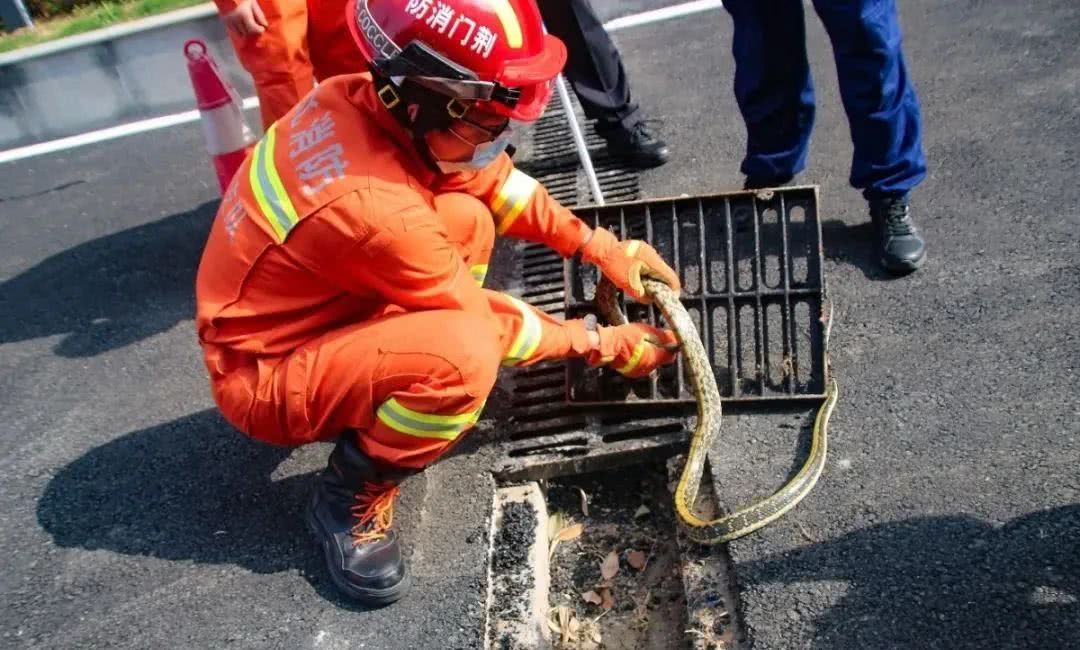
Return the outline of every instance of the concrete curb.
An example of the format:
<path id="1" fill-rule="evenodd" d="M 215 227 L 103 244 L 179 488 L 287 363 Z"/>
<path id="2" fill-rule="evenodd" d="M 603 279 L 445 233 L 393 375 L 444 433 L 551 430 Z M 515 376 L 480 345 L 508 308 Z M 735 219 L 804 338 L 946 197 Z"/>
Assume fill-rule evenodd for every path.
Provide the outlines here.
<path id="1" fill-rule="evenodd" d="M 190 37 L 205 40 L 222 69 L 245 97 L 254 93 L 252 83 L 235 58 L 229 40 L 212 4 L 192 7 L 0 55 L 0 149 L 19 147 L 129 122 L 194 109 L 194 100 L 181 47 Z"/>
<path id="2" fill-rule="evenodd" d="M 531 482 L 524 485 L 498 488 L 494 496 L 494 513 L 491 532 L 492 552 L 488 585 L 488 616 L 485 627 L 486 648 L 517 648 L 539 650 L 551 647 L 551 636 L 547 621 L 550 581 L 548 559 L 547 520 L 548 516 L 546 501 L 537 483 Z M 536 520 L 529 522 L 528 540 L 516 538 L 517 530 L 510 536 L 500 533 L 507 525 L 506 516 L 511 508 L 519 508 Z M 507 548 L 509 543 L 522 543 L 528 541 L 527 550 Z M 506 553 L 512 561 L 500 561 L 499 553 Z M 518 521 L 511 525 L 526 523 Z M 513 540 L 503 538 L 513 536 Z"/>

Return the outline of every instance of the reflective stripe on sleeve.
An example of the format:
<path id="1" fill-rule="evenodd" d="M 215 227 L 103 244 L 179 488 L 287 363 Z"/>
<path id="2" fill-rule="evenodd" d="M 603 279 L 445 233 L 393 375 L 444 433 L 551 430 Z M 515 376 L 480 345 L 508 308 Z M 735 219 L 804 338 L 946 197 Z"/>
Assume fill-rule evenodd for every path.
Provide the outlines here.
<path id="1" fill-rule="evenodd" d="M 535 353 L 541 343 L 542 329 L 540 319 L 527 304 L 518 299 L 511 296 L 507 296 L 522 315 L 523 320 L 520 328 L 503 361 L 503 365 L 514 366 L 529 360 Z"/>
<path id="2" fill-rule="evenodd" d="M 496 222 L 496 229 L 498 234 L 505 234 L 524 210 L 539 184 L 536 180 L 524 173 L 514 169 L 492 200 L 490 207 Z"/>
<path id="3" fill-rule="evenodd" d="M 299 220 L 297 213 L 282 183 L 274 161 L 276 135 L 275 126 L 271 126 L 264 137 L 254 149 L 249 171 L 249 181 L 252 192 L 263 216 L 277 236 L 279 242 L 284 240 L 289 232 Z"/>

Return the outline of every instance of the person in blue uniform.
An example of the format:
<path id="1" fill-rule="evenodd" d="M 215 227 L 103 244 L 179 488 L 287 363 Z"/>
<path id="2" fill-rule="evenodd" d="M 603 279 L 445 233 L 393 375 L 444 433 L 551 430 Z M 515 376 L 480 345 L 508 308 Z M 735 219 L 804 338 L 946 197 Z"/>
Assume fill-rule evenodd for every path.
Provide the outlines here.
<path id="1" fill-rule="evenodd" d="M 895 0 L 813 0 L 813 5 L 832 42 L 843 106 L 847 115 L 854 149 L 849 183 L 864 194 L 877 235 L 881 266 L 894 273 L 909 273 L 925 262 L 925 243 L 914 224 L 909 209 L 908 194 L 926 175 L 926 164 L 921 143 L 920 107 L 904 61 Z M 783 185 L 804 169 L 815 110 L 814 91 L 806 53 L 803 0 L 725 0 L 724 6 L 734 21 L 735 96 L 748 131 L 747 154 L 741 165 L 748 190 Z"/>

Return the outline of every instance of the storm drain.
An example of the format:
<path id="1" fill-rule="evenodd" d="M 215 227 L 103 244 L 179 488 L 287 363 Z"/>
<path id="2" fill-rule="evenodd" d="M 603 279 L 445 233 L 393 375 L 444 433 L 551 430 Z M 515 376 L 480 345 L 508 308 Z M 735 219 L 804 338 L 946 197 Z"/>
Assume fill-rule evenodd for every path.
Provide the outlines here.
<path id="1" fill-rule="evenodd" d="M 730 401 L 822 399 L 826 372 L 822 310 L 824 291 L 820 226 L 815 187 L 642 202 L 577 210 L 589 225 L 608 228 L 622 239 L 640 239 L 651 243 L 679 274 L 683 285 L 682 302 L 695 322 L 711 360 L 722 397 Z M 567 363 L 567 398 L 573 403 L 618 405 L 638 401 L 694 401 L 680 356 L 677 364 L 662 369 L 649 379 L 628 380 L 610 368 L 588 368 L 581 360 Z M 593 303 L 598 271 L 576 260 L 566 262 L 566 317 L 576 319 L 595 312 Z M 629 320 L 664 324 L 656 307 L 623 301 Z"/>
<path id="2" fill-rule="evenodd" d="M 650 241 L 678 272 L 684 286 L 683 301 L 702 334 L 726 402 L 747 402 L 822 399 L 826 373 L 822 308 L 825 293 L 816 187 L 634 202 L 640 194 L 637 174 L 605 159 L 600 142 L 585 125 L 600 181 L 609 205 L 574 209 L 590 225 L 607 227 L 618 235 Z M 578 361 L 541 365 L 516 371 L 506 381 L 511 403 L 500 429 L 507 432 L 494 472 L 501 481 L 534 480 L 587 472 L 675 452 L 686 442 L 696 407 L 681 361 L 648 379 L 631 381 L 607 369 L 590 369 Z M 597 275 L 594 268 L 565 261 L 545 246 L 521 243 L 514 250 L 517 274 L 508 289 L 536 307 L 557 317 L 577 318 L 591 311 Z M 568 206 L 592 204 L 562 107 L 554 105 L 521 144 L 515 165 L 541 181 L 553 196 Z M 663 324 L 660 315 L 650 307 L 630 303 L 627 307 L 631 319 Z"/>
<path id="3" fill-rule="evenodd" d="M 674 447 L 686 440 L 683 414 L 666 407 L 649 414 L 636 413 L 628 417 L 609 409 L 580 408 L 566 403 L 566 367 L 562 362 L 523 369 L 508 377 L 512 396 L 508 419 L 501 426 L 509 433 L 494 471 L 501 480 L 537 479 L 585 472 L 613 464 L 616 458 L 625 459 L 663 447 Z M 515 166 L 537 179 L 560 203 L 570 206 L 594 203 L 576 152 L 564 109 L 556 97 L 543 117 L 531 129 L 515 155 Z M 542 244 L 519 243 L 515 249 L 515 268 L 519 269 L 512 291 L 537 308 L 560 317 L 565 315 L 566 301 L 564 260 Z M 638 173 L 608 157 L 603 142 L 584 118 L 576 101 L 572 99 L 606 202 L 629 201 L 640 198 Z"/>
<path id="4" fill-rule="evenodd" d="M 564 205 L 584 205 L 596 203 L 590 191 L 575 148 L 571 132 L 566 120 L 566 111 L 556 95 L 545 113 L 537 122 L 519 145 L 519 152 L 515 157 L 515 166 L 541 182 L 551 195 Z M 593 121 L 586 121 L 576 100 L 572 98 L 572 106 L 583 132 L 605 201 L 609 203 L 637 200 L 640 196 L 638 171 L 623 166 L 608 155 L 604 141 L 593 132 Z"/>

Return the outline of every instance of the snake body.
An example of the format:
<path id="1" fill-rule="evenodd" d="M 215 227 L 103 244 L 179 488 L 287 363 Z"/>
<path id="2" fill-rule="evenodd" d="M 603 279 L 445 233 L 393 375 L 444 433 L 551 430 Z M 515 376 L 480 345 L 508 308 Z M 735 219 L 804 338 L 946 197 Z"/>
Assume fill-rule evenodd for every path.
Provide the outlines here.
<path id="1" fill-rule="evenodd" d="M 803 499 L 813 488 L 825 467 L 827 447 L 827 425 L 838 396 L 836 383 L 830 380 L 824 401 L 815 419 L 809 456 L 797 474 L 772 495 L 716 519 L 706 519 L 695 513 L 707 453 L 719 436 L 722 414 L 720 394 L 708 355 L 694 322 L 674 291 L 663 282 L 642 277 L 644 290 L 651 296 L 679 340 L 698 407 L 697 423 L 690 441 L 690 448 L 674 496 L 677 514 L 689 538 L 699 544 L 716 544 L 728 542 L 753 532 L 779 518 Z M 625 324 L 627 320 L 619 307 L 616 287 L 606 277 L 597 285 L 595 302 L 601 316 L 611 325 Z"/>

